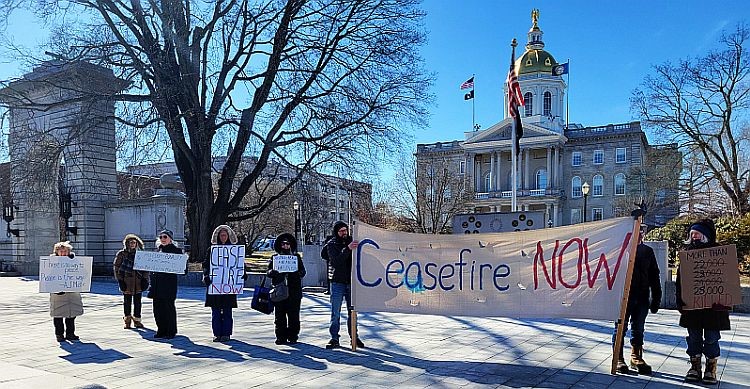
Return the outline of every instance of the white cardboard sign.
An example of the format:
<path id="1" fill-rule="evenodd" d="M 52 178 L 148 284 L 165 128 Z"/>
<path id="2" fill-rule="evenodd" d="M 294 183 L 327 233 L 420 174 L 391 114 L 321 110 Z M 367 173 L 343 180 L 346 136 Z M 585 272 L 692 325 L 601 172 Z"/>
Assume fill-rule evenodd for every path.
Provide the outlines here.
<path id="1" fill-rule="evenodd" d="M 90 292 L 92 269 L 93 257 L 79 256 L 72 258 L 65 256 L 44 256 L 40 258 L 39 275 L 39 293 L 46 293 L 69 292 Z"/>

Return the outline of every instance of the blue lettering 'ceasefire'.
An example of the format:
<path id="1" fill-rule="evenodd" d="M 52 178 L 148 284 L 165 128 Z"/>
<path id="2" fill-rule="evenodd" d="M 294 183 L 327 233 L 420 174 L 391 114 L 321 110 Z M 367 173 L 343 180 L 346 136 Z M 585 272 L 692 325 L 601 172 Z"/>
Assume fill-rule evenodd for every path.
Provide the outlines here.
<path id="1" fill-rule="evenodd" d="M 362 278 L 361 263 L 361 251 L 365 245 L 372 245 L 376 247 L 374 248 L 380 249 L 379 245 L 371 239 L 363 239 L 359 244 L 357 248 L 357 257 L 356 268 L 357 278 L 360 283 L 364 286 L 371 287 L 376 287 L 382 282 L 382 278 L 379 278 L 375 281 L 370 283 L 366 281 Z"/>

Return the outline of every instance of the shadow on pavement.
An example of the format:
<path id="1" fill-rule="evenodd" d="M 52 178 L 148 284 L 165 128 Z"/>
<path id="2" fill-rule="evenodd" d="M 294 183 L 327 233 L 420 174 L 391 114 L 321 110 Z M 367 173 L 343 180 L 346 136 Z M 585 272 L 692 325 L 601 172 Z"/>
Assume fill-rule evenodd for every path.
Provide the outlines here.
<path id="1" fill-rule="evenodd" d="M 60 357 L 74 364 L 85 363 L 98 363 L 103 364 L 125 359 L 131 358 L 130 356 L 114 349 L 103 349 L 94 343 L 87 343 L 78 341 L 69 343 L 65 342 L 60 343 L 60 347 L 69 353 L 68 355 Z"/>

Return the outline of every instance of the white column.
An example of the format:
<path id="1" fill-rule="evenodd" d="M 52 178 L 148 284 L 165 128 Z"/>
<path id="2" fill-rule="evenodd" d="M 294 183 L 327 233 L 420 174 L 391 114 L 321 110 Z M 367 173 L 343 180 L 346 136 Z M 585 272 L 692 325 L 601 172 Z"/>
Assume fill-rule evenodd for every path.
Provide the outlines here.
<path id="1" fill-rule="evenodd" d="M 475 192 L 481 192 L 481 178 L 482 174 L 481 169 L 481 161 L 482 159 L 480 154 L 478 154 L 474 156 L 475 175 L 474 179 L 475 185 Z"/>
<path id="2" fill-rule="evenodd" d="M 551 147 L 548 146 L 547 149 L 547 165 L 546 163 L 547 169 L 547 188 L 549 188 L 553 187 L 552 182 L 552 175 L 553 177 L 552 170 L 552 164 L 551 159 L 552 155 L 551 151 Z"/>
<path id="3" fill-rule="evenodd" d="M 558 226 L 558 204 L 554 203 L 556 204 L 553 204 L 553 218 L 552 218 L 554 227 L 555 226 Z"/>
<path id="4" fill-rule="evenodd" d="M 555 172 L 555 189 L 560 189 L 561 187 L 560 169 L 559 152 L 559 145 L 556 145 L 554 149 L 554 166 L 553 168 Z"/>
<path id="5" fill-rule="evenodd" d="M 490 179 L 489 186 L 487 192 L 490 192 L 495 190 L 495 153 L 491 151 L 490 156 L 490 162 L 489 175 Z"/>
<path id="6" fill-rule="evenodd" d="M 524 160 L 525 158 L 524 165 L 524 189 L 528 190 L 530 187 L 529 170 L 530 154 L 530 150 L 525 148 L 524 153 Z"/>

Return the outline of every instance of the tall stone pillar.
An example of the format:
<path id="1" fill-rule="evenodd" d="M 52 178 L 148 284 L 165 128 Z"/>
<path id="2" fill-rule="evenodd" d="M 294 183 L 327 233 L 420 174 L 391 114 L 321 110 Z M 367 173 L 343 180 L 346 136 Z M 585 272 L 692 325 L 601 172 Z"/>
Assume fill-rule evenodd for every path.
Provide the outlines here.
<path id="1" fill-rule="evenodd" d="M 19 237 L 12 237 L 12 257 L 17 269 L 24 274 L 38 274 L 38 257 L 50 254 L 54 243 L 66 232 L 60 216 L 59 193 L 70 193 L 72 216 L 68 224 L 78 230 L 67 235 L 77 253 L 94 257 L 94 263 L 111 263 L 111 258 L 103 258 L 104 222 L 104 203 L 117 199 L 114 105 L 113 95 L 126 86 L 125 82 L 115 77 L 111 70 L 84 62 L 68 63 L 49 61 L 42 64 L 31 72 L 0 91 L 0 99 L 9 106 L 10 118 L 9 142 L 12 197 L 3 201 L 13 203 L 16 213 L 13 227 L 20 230 Z"/>

